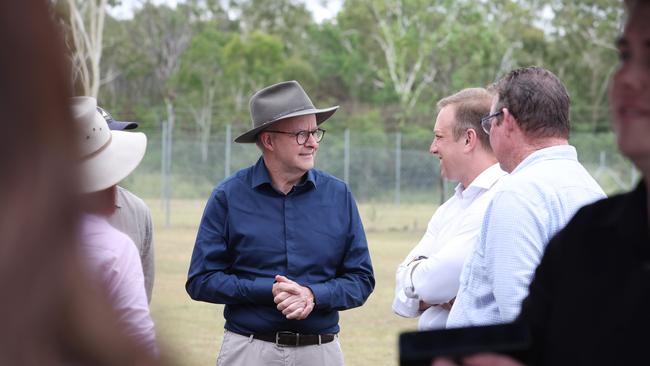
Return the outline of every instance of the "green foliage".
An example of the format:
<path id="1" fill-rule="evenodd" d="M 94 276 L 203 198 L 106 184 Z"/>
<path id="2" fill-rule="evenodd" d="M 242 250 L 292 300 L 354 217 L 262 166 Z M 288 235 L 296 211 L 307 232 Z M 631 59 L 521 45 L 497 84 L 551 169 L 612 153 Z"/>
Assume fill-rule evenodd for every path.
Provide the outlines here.
<path id="1" fill-rule="evenodd" d="M 572 97 L 573 106 L 572 111 L 572 119 L 584 122 L 574 125 L 579 131 L 601 132 L 609 129 L 606 93 L 608 80 L 617 62 L 617 53 L 613 45 L 621 23 L 622 15 L 622 7 L 619 1 L 605 0 L 592 0 L 573 3 L 566 3 L 558 1 L 551 2 L 554 12 L 563 16 L 554 18 L 553 23 L 555 40 L 561 63 L 566 69 L 562 76 L 568 87 Z"/>
<path id="2" fill-rule="evenodd" d="M 288 79 L 300 80 L 316 105 L 341 104 L 341 108 L 329 128 L 349 127 L 366 131 L 370 135 L 400 130 L 406 135 L 428 133 L 433 125 L 436 101 L 463 88 L 488 85 L 515 66 L 540 65 L 553 71 L 564 81 L 571 95 L 573 128 L 577 131 L 608 131 L 607 81 L 616 64 L 616 54 L 612 45 L 621 23 L 622 11 L 620 2 L 612 0 L 569 2 L 557 0 L 520 1 L 510 0 L 479 1 L 471 0 L 346 0 L 336 18 L 317 24 L 301 1 L 236 0 L 225 2 L 213 0 L 188 0 L 176 9 L 146 3 L 131 20 L 108 19 L 104 37 L 103 71 L 109 81 L 99 93 L 103 103 L 150 128 L 164 118 L 164 93 L 174 92 L 178 116 L 194 120 L 198 108 L 209 108 L 214 118 L 205 119 L 215 127 L 230 123 L 237 132 L 249 126 L 247 102 L 253 92 L 266 85 Z M 179 67 L 169 77 L 168 84 L 161 90 L 156 70 L 164 60 L 149 51 L 147 44 L 165 41 L 163 35 L 174 34 L 182 26 L 191 28 L 191 41 L 181 57 Z M 186 130 L 195 124 L 178 125 Z"/>
<path id="3" fill-rule="evenodd" d="M 284 80 L 299 80 L 302 86 L 307 90 L 314 90 L 318 84 L 318 78 L 313 66 L 301 58 L 295 56 L 288 59 L 284 60 L 283 70 L 282 74 Z"/>
<path id="4" fill-rule="evenodd" d="M 281 75 L 283 59 L 283 46 L 281 41 L 277 37 L 259 32 L 254 32 L 248 36 L 242 36 L 237 34 L 233 34 L 228 42 L 225 46 L 223 52 L 226 72 L 230 81 L 235 83 L 239 81 L 252 90 L 269 83 L 279 81 Z"/>

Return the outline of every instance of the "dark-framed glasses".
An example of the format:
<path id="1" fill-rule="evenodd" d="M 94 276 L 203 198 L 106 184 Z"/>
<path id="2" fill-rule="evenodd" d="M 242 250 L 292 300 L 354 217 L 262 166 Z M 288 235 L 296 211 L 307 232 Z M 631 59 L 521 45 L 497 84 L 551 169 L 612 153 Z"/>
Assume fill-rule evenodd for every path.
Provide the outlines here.
<path id="1" fill-rule="evenodd" d="M 319 128 L 311 131 L 306 130 L 302 130 L 297 132 L 291 132 L 272 130 L 264 130 L 264 132 L 278 133 L 290 135 L 296 136 L 295 137 L 298 145 L 304 145 L 308 140 L 310 135 L 313 136 L 316 142 L 320 142 L 323 138 L 326 130 Z"/>
<path id="2" fill-rule="evenodd" d="M 499 116 L 503 113 L 503 109 L 499 111 L 488 115 L 482 118 L 481 119 L 481 126 L 485 132 L 485 133 L 489 135 L 492 126 L 491 119 Z"/>

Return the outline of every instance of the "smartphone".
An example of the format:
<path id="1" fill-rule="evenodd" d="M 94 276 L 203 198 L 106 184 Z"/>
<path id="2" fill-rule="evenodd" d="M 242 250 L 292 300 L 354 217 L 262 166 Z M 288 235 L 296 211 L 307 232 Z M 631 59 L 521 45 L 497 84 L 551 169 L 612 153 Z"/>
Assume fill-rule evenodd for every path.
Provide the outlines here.
<path id="1" fill-rule="evenodd" d="M 405 332 L 399 335 L 399 356 L 400 366 L 429 366 L 434 358 L 443 356 L 451 358 L 455 358 L 483 352 L 501 353 L 516 356 L 521 354 L 530 347 L 530 335 L 527 328 L 519 322 L 496 325 L 436 330 Z"/>

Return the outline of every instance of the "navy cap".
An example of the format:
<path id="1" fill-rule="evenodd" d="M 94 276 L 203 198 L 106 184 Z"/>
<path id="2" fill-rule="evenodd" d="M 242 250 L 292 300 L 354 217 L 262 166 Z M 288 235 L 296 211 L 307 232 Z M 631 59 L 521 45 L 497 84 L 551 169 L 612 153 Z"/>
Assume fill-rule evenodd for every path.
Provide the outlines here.
<path id="1" fill-rule="evenodd" d="M 139 126 L 137 122 L 117 121 L 111 116 L 112 115 L 97 105 L 97 109 L 106 121 L 110 130 L 128 130 L 135 129 Z"/>

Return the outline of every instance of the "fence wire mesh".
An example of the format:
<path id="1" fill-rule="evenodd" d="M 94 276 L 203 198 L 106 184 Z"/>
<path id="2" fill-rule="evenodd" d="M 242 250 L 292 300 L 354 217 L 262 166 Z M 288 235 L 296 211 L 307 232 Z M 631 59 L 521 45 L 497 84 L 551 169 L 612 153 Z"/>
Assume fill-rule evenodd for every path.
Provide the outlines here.
<path id="1" fill-rule="evenodd" d="M 351 131 L 329 131 L 320 145 L 316 160 L 316 167 L 347 181 L 357 201 L 400 204 L 419 203 L 439 204 L 453 192 L 454 182 L 443 182 L 440 178 L 437 158 L 429 154 L 430 136 L 412 137 L 399 134 L 379 134 L 371 136 L 366 133 Z M 206 152 L 202 149 L 199 138 L 188 133 L 174 133 L 172 141 L 168 174 L 164 172 L 163 151 L 171 146 L 160 136 L 150 135 L 147 153 L 141 165 L 123 184 L 141 196 L 165 200 L 174 199 L 206 199 L 214 187 L 229 174 L 255 163 L 261 153 L 254 144 L 237 144 L 229 142 L 230 132 L 225 128 L 210 138 Z M 573 134 L 569 142 L 578 149 L 578 158 L 608 194 L 629 190 L 640 177 L 636 170 L 616 149 L 615 138 L 612 133 L 600 134 Z"/>

